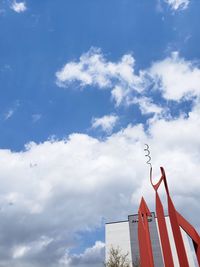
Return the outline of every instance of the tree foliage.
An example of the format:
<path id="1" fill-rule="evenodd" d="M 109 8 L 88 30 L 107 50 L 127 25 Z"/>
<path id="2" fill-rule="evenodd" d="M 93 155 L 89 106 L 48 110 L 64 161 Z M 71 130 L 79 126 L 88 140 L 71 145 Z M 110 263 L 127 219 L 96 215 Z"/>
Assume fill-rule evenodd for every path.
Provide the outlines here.
<path id="1" fill-rule="evenodd" d="M 111 247 L 109 253 L 108 261 L 105 263 L 105 267 L 131 267 L 130 262 L 128 259 L 128 253 L 124 254 L 123 254 L 119 248 L 115 248 Z"/>

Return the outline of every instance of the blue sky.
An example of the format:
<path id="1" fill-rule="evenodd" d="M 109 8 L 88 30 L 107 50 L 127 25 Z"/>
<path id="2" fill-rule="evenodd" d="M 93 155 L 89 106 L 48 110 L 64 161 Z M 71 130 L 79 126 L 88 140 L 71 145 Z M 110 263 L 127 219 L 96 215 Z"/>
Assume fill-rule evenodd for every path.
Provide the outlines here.
<path id="1" fill-rule="evenodd" d="M 162 164 L 168 167 L 171 178 L 174 197 L 179 208 L 183 210 L 185 194 L 195 208 L 199 200 L 198 161 L 200 154 L 198 150 L 200 141 L 198 134 L 200 123 L 200 49 L 199 18 L 200 0 L 105 0 L 97 1 L 91 0 L 27 1 L 0 0 L 0 88 L 1 92 L 0 105 L 0 178 L 2 182 L 0 193 L 1 217 L 0 229 L 5 233 L 0 240 L 0 246 L 3 247 L 0 266 L 28 267 L 45 266 L 101 266 L 104 244 L 104 221 L 123 219 L 131 212 L 135 212 L 141 195 L 145 195 L 153 209 L 151 189 L 146 178 L 148 172 L 143 155 L 143 145 L 146 141 L 151 145 L 155 166 Z M 180 184 L 184 182 L 188 183 L 188 175 L 194 178 L 185 190 Z M 199 218 L 194 218 L 193 223 L 198 226 L 200 222 Z M 183 181 L 178 183 L 180 175 Z M 50 252 L 53 257 L 47 259 Z"/>
<path id="2" fill-rule="evenodd" d="M 124 54 L 129 53 L 133 54 L 136 61 L 136 71 L 150 66 L 153 61 L 159 60 L 169 55 L 171 51 L 178 50 L 183 58 L 196 59 L 199 55 L 198 47 L 193 44 L 199 42 L 198 29 L 198 1 L 191 3 L 188 9 L 180 12 L 174 11 L 165 3 L 161 3 L 163 11 L 158 12 L 158 2 L 154 1 L 114 1 L 105 2 L 77 1 L 60 1 L 59 5 L 54 1 L 44 1 L 37 3 L 31 1 L 26 3 L 28 10 L 19 14 L 9 8 L 9 2 L 2 3 L 1 26 L 0 32 L 1 36 L 1 89 L 4 93 L 1 99 L 1 117 L 10 110 L 15 110 L 12 117 L 4 123 L 2 118 L 1 128 L 2 136 L 0 143 L 2 147 L 17 150 L 23 149 L 24 144 L 32 140 L 39 142 L 45 140 L 52 135 L 62 137 L 73 132 L 85 132 L 90 126 L 91 117 L 100 117 L 116 110 L 104 91 L 98 92 L 92 88 L 88 88 L 83 92 L 77 94 L 77 90 L 62 90 L 55 85 L 55 72 L 64 65 L 67 61 L 78 60 L 82 53 L 86 52 L 92 47 L 99 47 L 109 61 L 118 61 Z M 131 113 L 137 113 L 137 116 L 131 116 L 130 111 L 122 108 L 116 111 L 127 117 L 126 123 L 140 116 L 139 112 L 132 107 Z M 41 115 L 41 119 L 34 123 L 31 117 L 35 114 Z M 73 89 L 74 85 L 68 86 Z"/>

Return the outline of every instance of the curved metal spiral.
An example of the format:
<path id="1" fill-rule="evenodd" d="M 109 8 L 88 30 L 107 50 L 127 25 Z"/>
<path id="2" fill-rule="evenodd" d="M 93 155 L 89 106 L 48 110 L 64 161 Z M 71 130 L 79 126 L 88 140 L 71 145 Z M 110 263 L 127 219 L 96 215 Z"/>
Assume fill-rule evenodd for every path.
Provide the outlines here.
<path id="1" fill-rule="evenodd" d="M 143 150 L 148 153 L 144 155 L 146 156 L 145 157 L 149 158 L 148 159 L 146 162 L 150 167 L 151 168 L 152 168 L 151 159 L 149 145 L 147 144 L 145 144 L 146 148 Z"/>

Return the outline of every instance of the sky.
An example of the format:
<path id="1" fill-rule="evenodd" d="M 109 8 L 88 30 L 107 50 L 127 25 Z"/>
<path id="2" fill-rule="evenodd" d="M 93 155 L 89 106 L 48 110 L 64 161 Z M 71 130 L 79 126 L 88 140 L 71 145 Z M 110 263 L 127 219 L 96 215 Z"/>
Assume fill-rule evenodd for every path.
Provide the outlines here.
<path id="1" fill-rule="evenodd" d="M 146 143 L 150 145 L 155 181 L 160 175 L 159 167 L 164 166 L 167 175 L 170 191 L 177 209 L 200 231 L 199 206 L 200 194 L 200 63 L 199 0 L 54 0 L 32 1 L 0 0 L 0 182 L 0 267 L 98 267 L 103 266 L 105 244 L 104 229 L 107 222 L 127 219 L 128 214 L 136 213 L 140 199 L 144 196 L 151 210 L 155 211 L 153 190 L 149 182 L 149 168 L 146 162 L 144 148 Z M 162 189 L 159 194 L 164 197 Z"/>

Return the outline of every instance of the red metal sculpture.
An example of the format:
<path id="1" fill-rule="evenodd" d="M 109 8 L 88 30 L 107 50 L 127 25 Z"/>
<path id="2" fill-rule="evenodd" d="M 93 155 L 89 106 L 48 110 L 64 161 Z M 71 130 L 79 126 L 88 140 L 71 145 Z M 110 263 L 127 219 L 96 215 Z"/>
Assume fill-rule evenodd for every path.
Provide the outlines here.
<path id="1" fill-rule="evenodd" d="M 152 250 L 150 234 L 148 222 L 148 217 L 152 215 L 151 214 L 144 199 L 145 198 L 142 198 L 138 212 L 138 238 L 139 242 L 140 258 L 141 266 L 144 267 L 142 266 L 154 267 L 153 254 Z"/>
<path id="2" fill-rule="evenodd" d="M 167 197 L 168 207 L 168 211 L 172 230 L 180 267 L 189 267 L 189 264 L 185 248 L 181 231 L 181 228 L 186 232 L 193 242 L 196 255 L 199 266 L 200 266 L 200 236 L 192 225 L 183 217 L 177 212 L 170 196 L 166 177 L 165 172 L 163 167 L 161 167 L 161 177 L 157 184 L 153 184 L 152 177 L 152 167 L 150 173 L 150 177 L 151 183 L 155 191 L 156 195 L 156 212 L 158 224 L 159 233 L 160 237 L 163 256 L 164 263 L 165 267 L 174 267 L 174 265 L 170 243 L 165 219 L 163 206 L 158 193 L 158 189 L 163 181 Z M 139 247 L 140 251 L 141 267 L 150 267 L 154 266 L 152 250 L 149 230 L 148 223 L 148 217 L 150 212 L 148 208 L 144 199 L 142 198 L 140 206 L 138 213 L 139 218 L 138 229 Z"/>
<path id="3" fill-rule="evenodd" d="M 154 185 L 152 181 L 152 167 L 150 170 L 150 177 L 151 183 L 156 193 L 156 212 L 159 230 L 162 248 L 164 261 L 165 263 L 165 267 L 174 267 L 173 259 L 170 245 L 168 233 L 166 224 L 163 206 L 161 202 L 160 198 L 158 194 L 158 189 L 162 181 L 160 178 L 160 181 L 156 184 Z"/>

